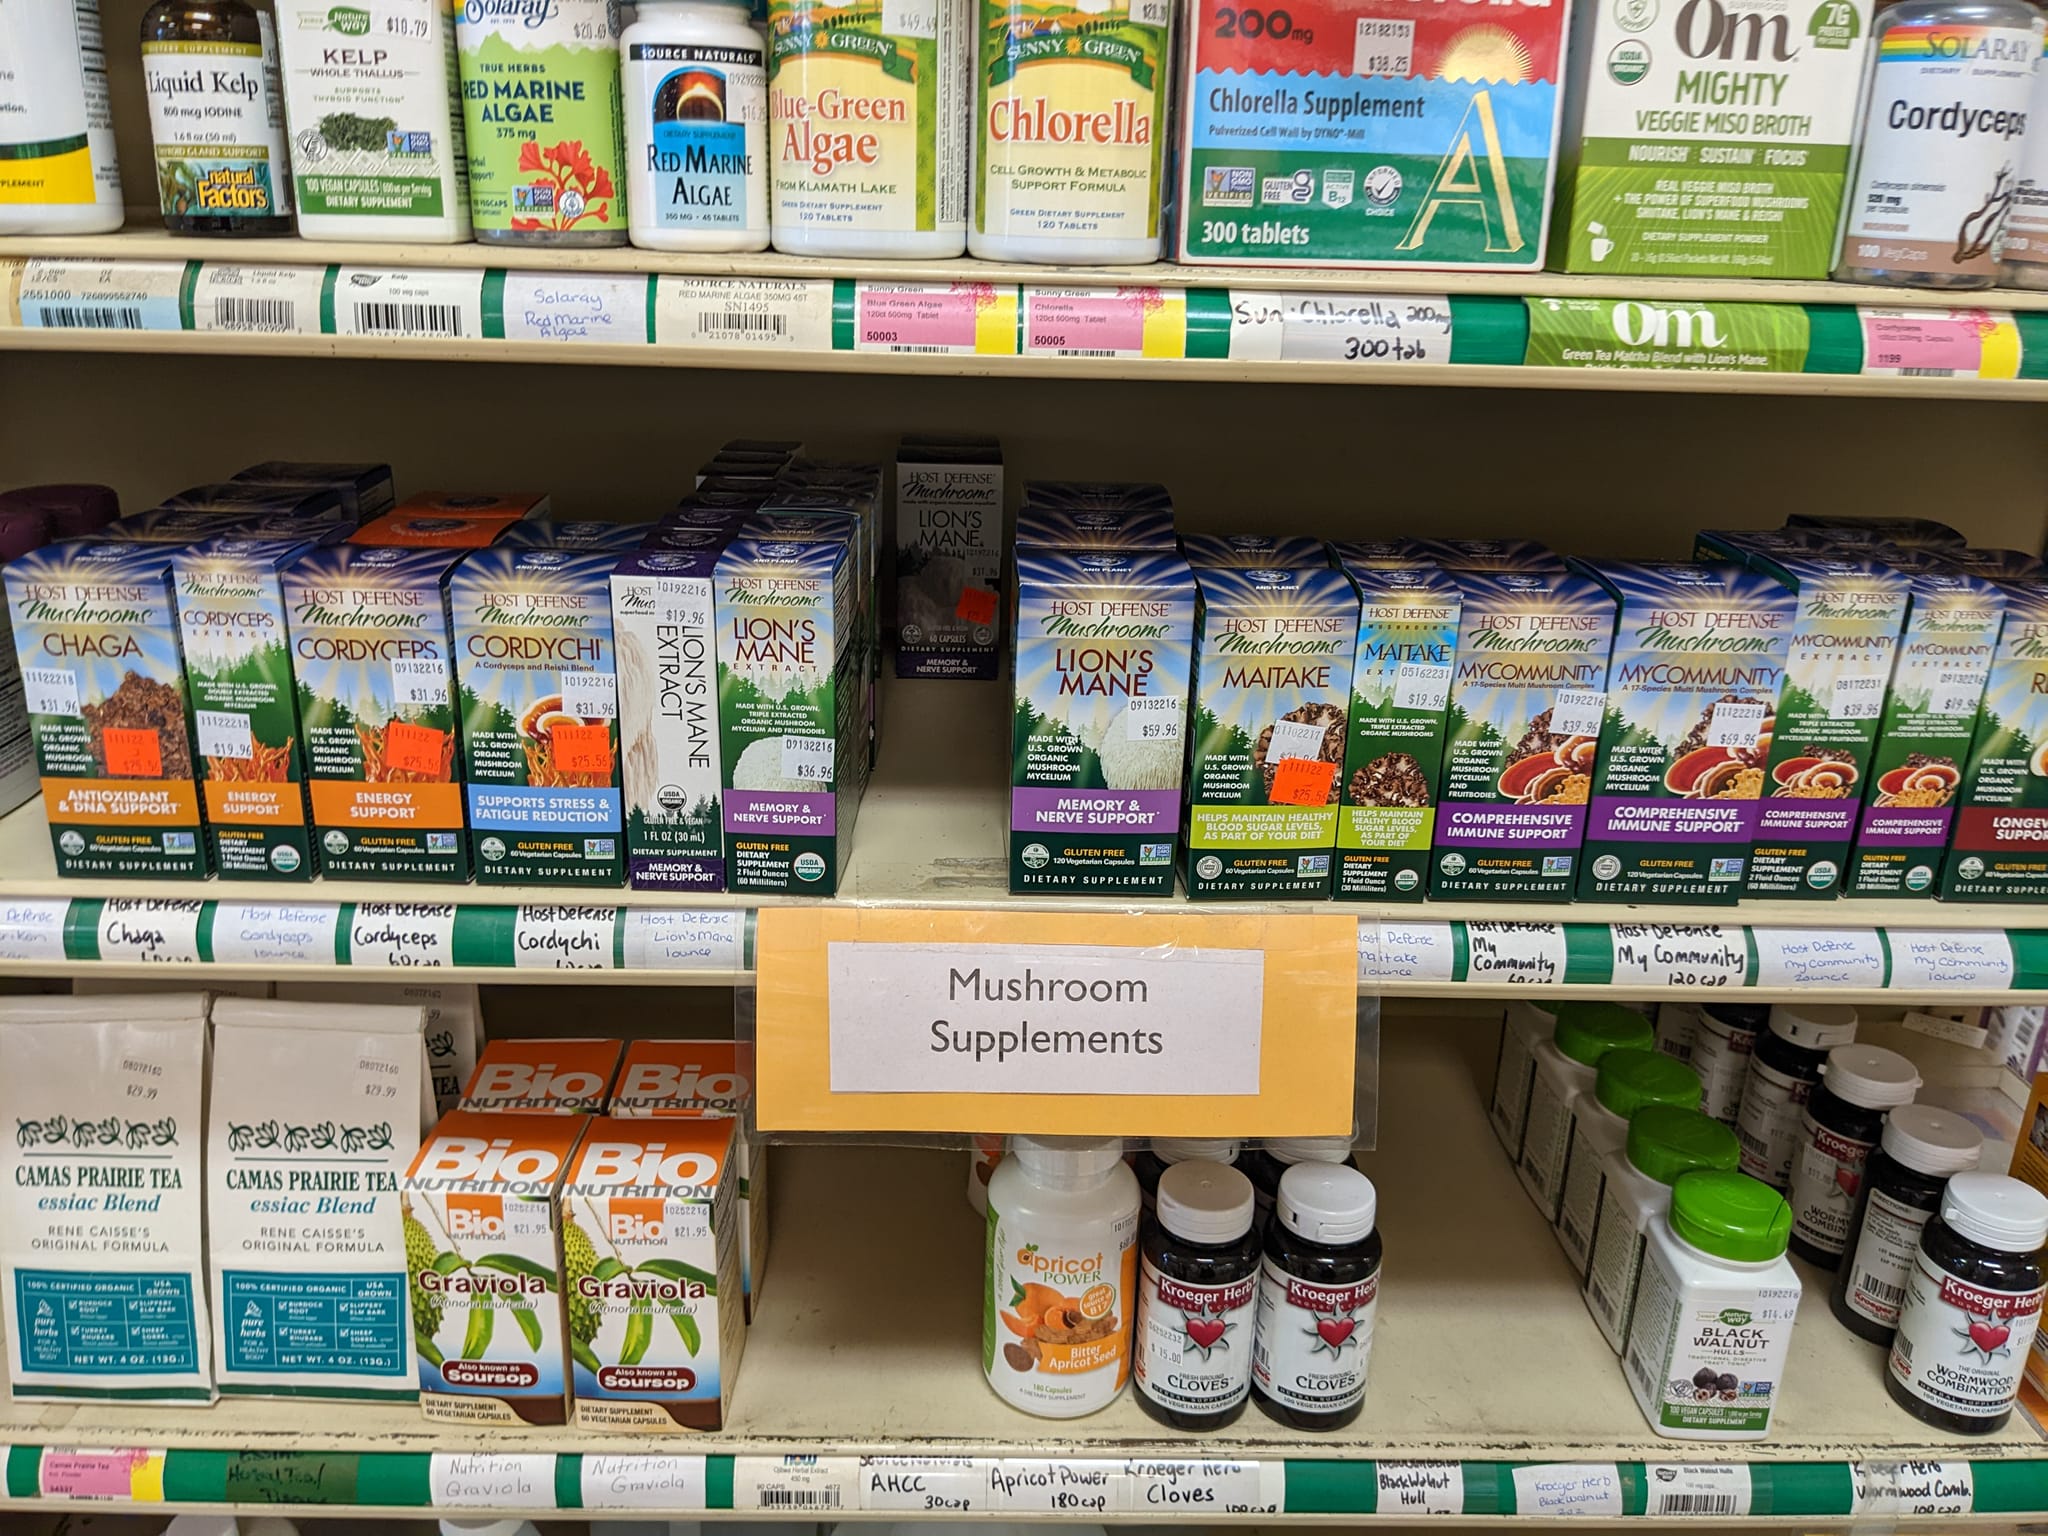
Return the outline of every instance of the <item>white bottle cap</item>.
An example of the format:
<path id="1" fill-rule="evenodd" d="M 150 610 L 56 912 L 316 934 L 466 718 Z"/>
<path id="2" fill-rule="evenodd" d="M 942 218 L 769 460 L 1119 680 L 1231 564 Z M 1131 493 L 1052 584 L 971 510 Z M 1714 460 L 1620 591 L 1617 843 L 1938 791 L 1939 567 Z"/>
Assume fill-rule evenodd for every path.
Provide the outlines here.
<path id="1" fill-rule="evenodd" d="M 1170 1165 L 1192 1160 L 1234 1164 L 1239 1154 L 1240 1143 L 1233 1139 L 1178 1137 L 1155 1137 L 1150 1140 L 1150 1150 L 1160 1162 Z"/>
<path id="2" fill-rule="evenodd" d="M 1336 1247 L 1361 1241 L 1374 1229 L 1378 1196 L 1370 1179 L 1356 1169 L 1339 1164 L 1303 1162 L 1287 1169 L 1280 1180 L 1276 1208 L 1277 1217 L 1286 1228 L 1313 1242 Z"/>
<path id="3" fill-rule="evenodd" d="M 1982 1136 L 1976 1127 L 1959 1115 L 1927 1105 L 1902 1105 L 1889 1114 L 1881 1137 L 1884 1153 L 1899 1164 L 1924 1174 L 1943 1177 L 1977 1168 L 1982 1149 Z"/>
<path id="4" fill-rule="evenodd" d="M 1853 1044 L 1832 1048 L 1822 1068 L 1822 1079 L 1830 1094 L 1851 1104 L 1870 1109 L 1890 1109 L 1910 1104 L 1922 1081 L 1912 1063 L 1898 1052 L 1873 1046 Z"/>
<path id="5" fill-rule="evenodd" d="M 1193 1243 L 1221 1244 L 1241 1237 L 1250 1230 L 1254 1211 L 1254 1192 L 1248 1177 L 1234 1168 L 1212 1160 L 1189 1159 L 1167 1167 L 1159 1180 L 1156 1209 L 1159 1222 L 1170 1232 Z"/>
<path id="6" fill-rule="evenodd" d="M 1802 1048 L 1810 1050 L 1825 1050 L 1854 1041 L 1857 1024 L 1857 1013 L 1853 1007 L 1800 1002 L 1775 1004 L 1770 1012 L 1769 1027 L 1773 1033 Z"/>
<path id="7" fill-rule="evenodd" d="M 1941 1219 L 1961 1237 L 2003 1253 L 2029 1253 L 2039 1250 L 2048 1239 L 2048 1197 L 2013 1177 L 1976 1171 L 1959 1173 L 1949 1180 L 1941 1199 Z"/>
<path id="8" fill-rule="evenodd" d="M 1034 1180 L 1049 1187 L 1068 1189 L 1088 1188 L 1104 1182 L 1122 1160 L 1123 1145 L 1120 1138 L 1036 1137 L 1017 1135 L 1010 1139 L 1010 1153 Z"/>
<path id="9" fill-rule="evenodd" d="M 1264 1148 L 1273 1159 L 1285 1165 L 1308 1163 L 1341 1164 L 1353 1153 L 1353 1138 L 1346 1136 L 1332 1137 L 1303 1137 L 1269 1138 L 1263 1142 Z"/>

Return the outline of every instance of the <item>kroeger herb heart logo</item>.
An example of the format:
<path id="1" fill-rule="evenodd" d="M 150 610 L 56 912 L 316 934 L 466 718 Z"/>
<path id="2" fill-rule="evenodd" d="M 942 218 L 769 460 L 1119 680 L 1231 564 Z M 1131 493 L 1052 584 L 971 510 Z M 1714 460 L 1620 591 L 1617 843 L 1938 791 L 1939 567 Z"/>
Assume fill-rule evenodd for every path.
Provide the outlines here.
<path id="1" fill-rule="evenodd" d="M 1959 1354 L 1980 1356 L 1980 1364 L 1988 1366 L 1994 1358 L 2011 1355 L 2009 1318 L 2003 1318 L 1995 1308 L 1981 1317 L 1966 1310 L 1967 1327 L 1950 1330 L 1964 1342 Z"/>
<path id="2" fill-rule="evenodd" d="M 1237 1324 L 1214 1313 L 1206 1303 L 1202 1310 L 1182 1312 L 1182 1327 L 1188 1343 L 1183 1349 L 1183 1355 L 1198 1350 L 1205 1365 L 1210 1360 L 1212 1352 L 1219 1349 L 1229 1350 L 1227 1335 L 1235 1330 Z"/>
<path id="3" fill-rule="evenodd" d="M 1312 1326 L 1301 1331 L 1315 1341 L 1309 1350 L 1312 1357 L 1326 1350 L 1337 1360 L 1347 1348 L 1357 1347 L 1356 1329 L 1359 1321 L 1354 1308 L 1333 1308 L 1327 1313 L 1310 1308 Z"/>

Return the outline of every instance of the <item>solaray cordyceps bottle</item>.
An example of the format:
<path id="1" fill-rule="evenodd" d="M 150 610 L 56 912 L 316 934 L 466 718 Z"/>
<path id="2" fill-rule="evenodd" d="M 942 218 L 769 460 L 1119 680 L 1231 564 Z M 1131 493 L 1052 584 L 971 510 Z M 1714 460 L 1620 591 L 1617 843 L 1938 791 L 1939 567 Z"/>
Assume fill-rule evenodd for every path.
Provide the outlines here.
<path id="1" fill-rule="evenodd" d="M 569 1334 L 559 1284 L 562 1239 L 557 1229 L 556 1195 L 587 1121 L 561 1115 L 484 1114 L 460 1110 L 445 1116 L 422 1145 L 405 1178 L 402 1209 L 423 1412 L 428 1419 L 472 1424 L 561 1424 L 567 1422 L 566 1377 Z"/>
<path id="2" fill-rule="evenodd" d="M 0 10 L 0 234 L 103 233 L 121 228 L 123 212 L 97 0 L 31 0 Z"/>

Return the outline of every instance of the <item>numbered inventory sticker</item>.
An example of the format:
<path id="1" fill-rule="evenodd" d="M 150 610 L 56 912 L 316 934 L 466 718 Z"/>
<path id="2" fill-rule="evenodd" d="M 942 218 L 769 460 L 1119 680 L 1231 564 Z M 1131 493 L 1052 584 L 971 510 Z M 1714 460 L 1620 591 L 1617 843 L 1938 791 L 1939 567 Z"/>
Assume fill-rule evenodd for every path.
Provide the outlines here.
<path id="1" fill-rule="evenodd" d="M 259 266 L 204 262 L 192 286 L 190 304 L 191 328 L 198 332 L 236 334 L 319 335 L 324 268 Z"/>
<path id="2" fill-rule="evenodd" d="M 1023 290 L 1024 350 L 1027 355 L 1122 358 L 1182 358 L 1186 353 L 1186 296 L 1185 291 L 1138 287 L 1080 289 L 1027 287 Z"/>
<path id="3" fill-rule="evenodd" d="M 454 965 L 454 930 L 456 909 L 453 904 L 358 903 L 350 911 L 348 933 L 348 963 L 353 966 L 404 968 L 440 968 Z"/>
<path id="4" fill-rule="evenodd" d="M 2022 353 L 2021 338 L 2012 312 L 1977 309 L 1919 309 L 1860 306 L 1857 311 L 1863 334 L 1863 375 L 1870 376 L 2011 379 L 2018 377 Z"/>
<path id="5" fill-rule="evenodd" d="M 1747 751 L 1756 748 L 1770 706 L 1760 702 L 1749 703 L 1724 700 L 1713 705 L 1706 735 L 1706 745 Z"/>
<path id="6" fill-rule="evenodd" d="M 200 960 L 198 928 L 204 904 L 201 900 L 109 899 L 103 905 L 97 929 L 97 958 L 104 962 L 197 964 Z"/>
<path id="7" fill-rule="evenodd" d="M 830 787 L 835 767 L 836 743 L 832 738 L 800 736 L 786 734 L 781 737 L 781 769 L 783 777 Z"/>
<path id="8" fill-rule="evenodd" d="M 437 657 L 394 658 L 390 664 L 393 698 L 395 707 L 445 707 L 450 698 L 448 665 L 444 659 Z"/>
<path id="9" fill-rule="evenodd" d="M 201 709 L 194 712 L 200 751 L 204 756 L 245 761 L 254 757 L 250 716 L 242 713 Z"/>
<path id="10" fill-rule="evenodd" d="M 69 669 L 28 667 L 22 670 L 27 709 L 30 713 L 80 718 L 80 699 L 77 676 Z"/>
<path id="11" fill-rule="evenodd" d="M 1127 739 L 1133 741 L 1173 742 L 1181 740 L 1183 707 L 1180 699 L 1168 696 L 1134 696 L 1127 699 L 1124 713 Z"/>
<path id="12" fill-rule="evenodd" d="M 854 350 L 900 354 L 1015 355 L 1018 350 L 1019 289 L 1014 285 L 985 283 L 915 284 L 863 282 L 856 284 Z"/>
<path id="13" fill-rule="evenodd" d="M 17 304 L 22 327 L 132 331 L 180 331 L 184 328 L 180 298 L 186 263 L 174 262 L 31 259 L 23 267 Z"/>
<path id="14" fill-rule="evenodd" d="M 213 963 L 264 966 L 276 964 L 312 964 L 329 965 L 338 963 L 336 942 L 341 910 L 338 904 L 267 901 L 237 902 L 223 901 L 215 903 L 211 928 L 210 950 Z"/>
<path id="15" fill-rule="evenodd" d="M 1987 679 L 1985 672 L 1970 668 L 1938 670 L 1926 710 L 1934 716 L 1961 717 L 1974 714 L 1983 695 Z"/>
<path id="16" fill-rule="evenodd" d="M 670 1511 L 693 1511 L 707 1508 L 707 1458 L 702 1455 L 631 1454 L 605 1455 L 586 1452 L 580 1458 L 580 1498 L 583 1509 L 640 1509 Z"/>
<path id="17" fill-rule="evenodd" d="M 484 336 L 482 296 L 486 273 L 476 269 L 438 270 L 398 270 L 339 267 L 332 276 L 332 335 L 405 339 L 478 339 Z"/>
<path id="18" fill-rule="evenodd" d="M 565 711 L 588 720 L 610 720 L 617 716 L 617 687 L 613 673 L 564 670 L 559 677 L 562 706 Z"/>
<path id="19" fill-rule="evenodd" d="M 1607 696 L 1604 691 L 1560 689 L 1554 697 L 1550 730 L 1553 734 L 1597 737 L 1602 730 Z"/>
<path id="20" fill-rule="evenodd" d="M 780 280 L 733 278 L 704 278 L 662 275 L 655 282 L 655 341 L 658 346 L 725 347 L 762 350 L 830 352 L 833 347 L 833 283 L 829 280 Z"/>
<path id="21" fill-rule="evenodd" d="M 1613 984 L 1655 987 L 1738 988 L 1744 985 L 1748 966 L 1748 949 L 1741 926 L 1673 924 L 1615 924 L 1611 926 Z"/>
<path id="22" fill-rule="evenodd" d="M 859 1462 L 851 1457 L 786 1456 L 782 1457 L 741 1455 L 734 1458 L 732 1504 L 733 1510 L 801 1514 L 859 1509 Z"/>
<path id="23" fill-rule="evenodd" d="M 1448 364 L 1451 360 L 1453 318 L 1447 295 L 1340 295 L 1321 293 L 1297 294 L 1232 290 L 1229 354 L 1233 359 L 1304 361 L 1399 365 Z"/>
<path id="24" fill-rule="evenodd" d="M 516 909 L 513 939 L 514 963 L 517 968 L 554 969 L 613 969 L 619 909 L 608 906 L 576 905 L 523 905 Z"/>
<path id="25" fill-rule="evenodd" d="M 649 344 L 648 277 L 506 272 L 501 279 L 502 336 L 508 340 L 633 344 Z"/>
<path id="26" fill-rule="evenodd" d="M 1877 675 L 1837 677 L 1829 697 L 1829 716 L 1838 719 L 1876 719 L 1881 716 L 1887 687 L 1887 678 Z"/>
<path id="27" fill-rule="evenodd" d="M 1761 988 L 1878 989 L 1884 987 L 1887 970 L 1883 941 L 1875 929 L 1801 929 L 1752 927 L 1749 935 L 1758 955 L 1754 985 Z"/>
<path id="28" fill-rule="evenodd" d="M 1469 922 L 1464 925 L 1468 951 L 1466 980 L 1476 983 L 1551 985 L 1564 983 L 1568 966 L 1566 934 L 1561 923 L 1505 922 Z"/>
<path id="29" fill-rule="evenodd" d="M 1395 708 L 1435 712 L 1446 708 L 1453 671 L 1452 666 L 1417 662 L 1403 662 L 1397 668 L 1393 700 Z"/>
<path id="30" fill-rule="evenodd" d="M 1645 1515 L 1650 1518 L 1685 1517 L 1741 1518 L 1750 1514 L 1752 1494 L 1750 1468 L 1742 1463 L 1704 1464 L 1649 1464 L 1645 1468 Z"/>

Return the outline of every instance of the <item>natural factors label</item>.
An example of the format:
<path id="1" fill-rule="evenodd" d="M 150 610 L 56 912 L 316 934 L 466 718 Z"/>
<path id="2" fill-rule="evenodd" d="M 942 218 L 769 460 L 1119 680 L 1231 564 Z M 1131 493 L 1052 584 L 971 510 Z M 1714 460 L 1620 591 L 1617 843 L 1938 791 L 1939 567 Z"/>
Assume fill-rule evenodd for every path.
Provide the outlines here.
<path id="1" fill-rule="evenodd" d="M 1461 266 L 1527 269 L 1541 266 L 1557 132 L 1566 14 L 1564 0 L 1502 0 L 1444 5 L 1422 0 L 1310 0 L 1268 10 L 1223 0 L 1197 0 L 1183 53 L 1189 85 L 1182 129 L 1181 254 L 1184 260 L 1237 263 Z"/>
<path id="2" fill-rule="evenodd" d="M 144 41 L 142 54 L 154 141 L 161 210 L 168 219 L 268 219 L 289 215 L 292 201 L 276 55 L 268 16 L 260 13 L 262 42 L 179 40 Z"/>
<path id="3" fill-rule="evenodd" d="M 1571 54 L 1566 160 L 1558 187 L 1564 268 L 1569 271 L 1795 278 L 1827 277 L 1845 186 L 1871 24 L 1870 0 L 1601 0 L 1578 18 Z"/>

